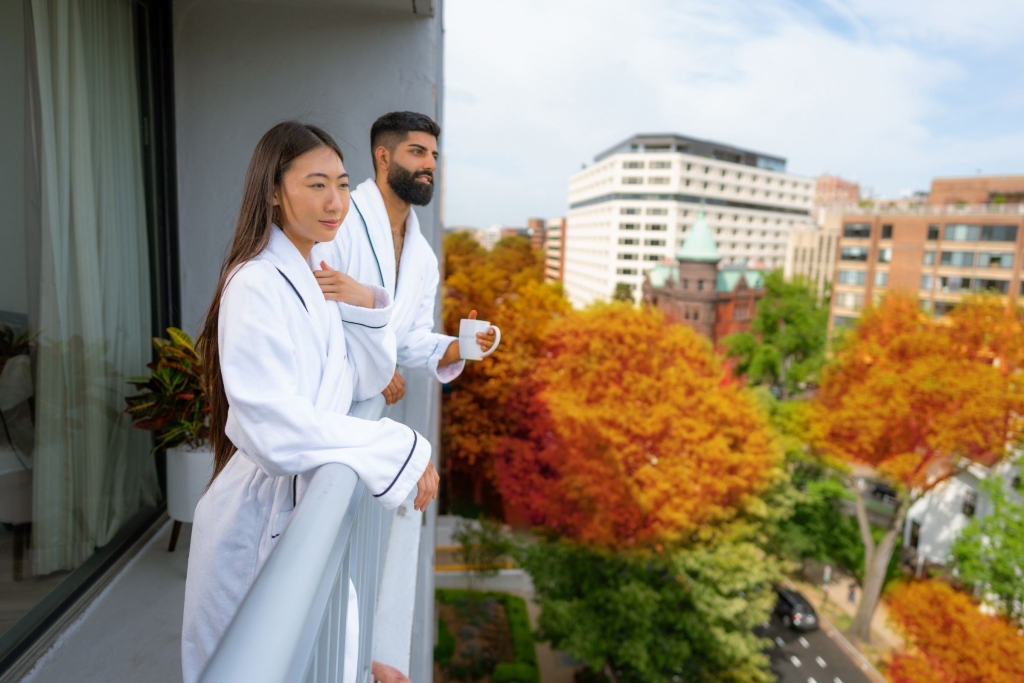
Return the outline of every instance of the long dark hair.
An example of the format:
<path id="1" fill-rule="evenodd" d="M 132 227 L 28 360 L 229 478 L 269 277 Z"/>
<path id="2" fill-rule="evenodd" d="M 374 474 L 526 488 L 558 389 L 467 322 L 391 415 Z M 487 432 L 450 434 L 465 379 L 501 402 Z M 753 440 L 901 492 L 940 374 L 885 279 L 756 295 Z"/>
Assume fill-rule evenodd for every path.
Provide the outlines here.
<path id="1" fill-rule="evenodd" d="M 220 368 L 218 326 L 222 295 L 230 276 L 238 266 L 254 258 L 267 247 L 275 217 L 273 195 L 284 174 L 296 158 L 307 152 L 320 147 L 329 147 L 343 160 L 343 155 L 336 142 L 323 129 L 293 121 L 286 121 L 271 128 L 260 140 L 255 149 L 247 171 L 240 210 L 230 250 L 221 268 L 219 279 L 212 301 L 207 311 L 203 328 L 197 343 L 197 349 L 204 362 L 204 387 L 210 407 L 211 420 L 210 435 L 215 458 L 213 479 L 217 476 L 237 450 L 225 434 L 228 409 L 228 403 Z"/>

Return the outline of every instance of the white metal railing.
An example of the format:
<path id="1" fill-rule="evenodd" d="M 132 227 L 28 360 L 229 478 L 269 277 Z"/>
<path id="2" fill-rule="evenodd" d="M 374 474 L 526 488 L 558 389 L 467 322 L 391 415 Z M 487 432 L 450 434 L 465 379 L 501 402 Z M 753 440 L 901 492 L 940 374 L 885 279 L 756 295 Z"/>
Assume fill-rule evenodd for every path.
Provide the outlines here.
<path id="1" fill-rule="evenodd" d="M 373 500 L 352 469 L 342 464 L 329 464 L 318 468 L 287 527 L 241 605 L 203 675 L 202 682 L 344 683 L 346 632 L 350 577 L 358 595 L 359 638 L 356 683 L 367 683 L 372 680 L 370 673 L 374 622 L 378 592 L 393 516 Z M 385 406 L 382 396 L 356 405 L 350 414 L 365 419 L 379 419 Z"/>

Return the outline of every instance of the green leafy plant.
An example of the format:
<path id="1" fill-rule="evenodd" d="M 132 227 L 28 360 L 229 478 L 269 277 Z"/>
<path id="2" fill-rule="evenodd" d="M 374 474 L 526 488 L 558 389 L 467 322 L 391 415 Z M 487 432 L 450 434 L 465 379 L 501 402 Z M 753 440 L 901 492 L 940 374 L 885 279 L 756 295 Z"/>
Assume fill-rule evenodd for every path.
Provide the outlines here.
<path id="1" fill-rule="evenodd" d="M 153 450 L 174 448 L 186 444 L 197 449 L 207 442 L 209 434 L 209 406 L 202 387 L 202 362 L 189 335 L 179 328 L 167 328 L 169 339 L 154 338 L 152 342 L 159 358 L 146 366 L 151 369 L 151 377 L 135 377 L 128 382 L 143 393 L 125 398 L 128 406 L 125 412 L 131 416 L 135 427 L 155 433 L 157 443 Z"/>
<path id="2" fill-rule="evenodd" d="M 482 578 L 496 575 L 505 564 L 514 548 L 513 540 L 505 534 L 500 524 L 480 516 L 476 521 L 465 519 L 459 519 L 452 535 L 453 539 L 460 544 L 458 556 L 467 567 L 468 577 L 473 589 Z"/>
<path id="3" fill-rule="evenodd" d="M 0 372 L 2 372 L 7 360 L 16 356 L 28 353 L 29 349 L 34 338 L 27 330 L 18 335 L 11 326 L 4 324 L 0 330 Z"/>

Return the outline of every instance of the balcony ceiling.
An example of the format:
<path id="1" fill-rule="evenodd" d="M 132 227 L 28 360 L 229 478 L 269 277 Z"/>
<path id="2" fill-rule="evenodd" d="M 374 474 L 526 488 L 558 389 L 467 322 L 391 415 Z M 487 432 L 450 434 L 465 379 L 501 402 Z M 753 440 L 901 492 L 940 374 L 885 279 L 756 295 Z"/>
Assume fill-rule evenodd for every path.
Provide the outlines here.
<path id="1" fill-rule="evenodd" d="M 404 14 L 430 17 L 434 15 L 434 7 L 437 0 L 215 0 L 222 2 L 240 2 L 244 3 L 313 8 L 348 8 L 361 11 L 375 11 L 392 14 Z"/>

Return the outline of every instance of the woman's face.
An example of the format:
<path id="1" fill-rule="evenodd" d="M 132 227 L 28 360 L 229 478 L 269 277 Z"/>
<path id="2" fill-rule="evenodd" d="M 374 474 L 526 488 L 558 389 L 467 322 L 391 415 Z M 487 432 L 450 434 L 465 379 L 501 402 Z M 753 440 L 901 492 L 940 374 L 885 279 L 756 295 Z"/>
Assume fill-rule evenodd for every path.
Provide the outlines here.
<path id="1" fill-rule="evenodd" d="M 279 226 L 307 258 L 315 242 L 327 242 L 333 240 L 349 209 L 350 204 L 349 177 L 340 158 L 331 148 L 324 146 L 309 151 L 294 159 L 274 193 L 274 206 L 278 207 Z"/>

